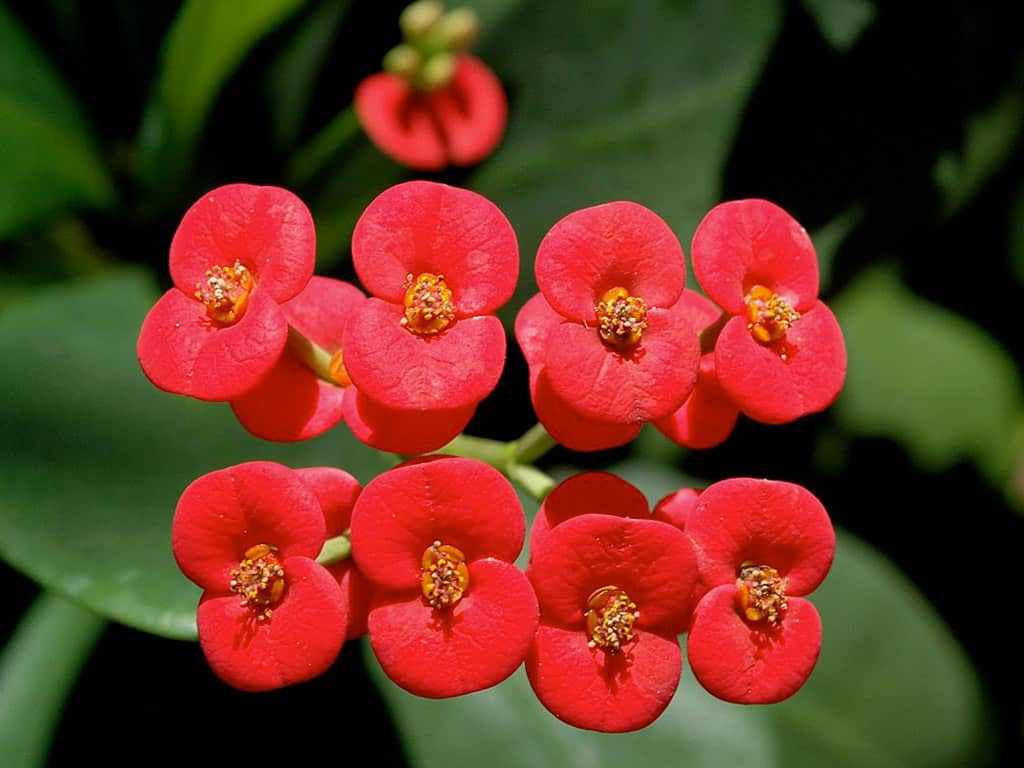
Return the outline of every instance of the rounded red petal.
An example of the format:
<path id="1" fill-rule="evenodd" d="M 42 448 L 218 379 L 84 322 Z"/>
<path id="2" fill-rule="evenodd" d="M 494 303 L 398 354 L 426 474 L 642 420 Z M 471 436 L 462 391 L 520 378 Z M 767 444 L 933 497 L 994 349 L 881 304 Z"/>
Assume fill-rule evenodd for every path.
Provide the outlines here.
<path id="1" fill-rule="evenodd" d="M 328 570 L 341 588 L 342 593 L 348 603 L 348 619 L 345 631 L 345 641 L 368 635 L 368 616 L 371 604 L 372 594 L 372 586 L 358 570 L 351 558 L 326 566 Z"/>
<path id="2" fill-rule="evenodd" d="M 792 695 L 806 682 L 816 663 L 820 651 L 822 632 L 821 620 L 813 604 L 802 598 L 790 598 L 782 622 L 776 628 L 764 622 L 748 623 L 737 610 L 735 586 L 723 585 L 712 590 L 700 602 L 695 611 L 687 642 L 688 659 L 695 676 L 708 692 L 723 700 L 744 704 L 768 704 L 780 701 Z"/>
<path id="3" fill-rule="evenodd" d="M 197 618 L 200 645 L 213 671 L 226 683 L 244 691 L 264 691 L 306 681 L 326 671 L 337 657 L 345 638 L 344 632 L 348 619 L 348 606 L 337 583 L 324 567 L 305 557 L 292 557 L 283 562 L 287 587 L 284 597 L 267 621 L 257 621 L 249 608 L 242 606 L 238 595 L 224 596 L 206 592 L 199 603 Z"/>
<path id="4" fill-rule="evenodd" d="M 382 405 L 352 386 L 344 407 L 345 422 L 358 440 L 379 450 L 408 455 L 416 455 L 440 449 L 462 432 L 476 411 L 476 404 L 454 409 L 440 410 L 398 410 Z"/>
<path id="5" fill-rule="evenodd" d="M 813 244 L 803 227 L 782 208 L 765 200 L 748 199 L 722 203 L 711 210 L 699 225 L 694 236 L 691 253 L 695 276 L 708 297 L 732 314 L 744 314 L 746 310 L 745 295 L 755 285 L 762 285 L 788 299 L 795 309 L 801 312 L 813 306 L 817 298 L 819 278 L 818 263 Z"/>
<path id="6" fill-rule="evenodd" d="M 531 297 L 518 312 L 515 322 L 515 336 L 530 369 L 539 368 L 545 364 L 548 347 L 547 339 L 549 334 L 564 318 L 551 308 L 542 294 L 538 293 Z"/>
<path id="7" fill-rule="evenodd" d="M 723 329 L 715 346 L 715 369 L 720 386 L 745 414 L 758 421 L 771 424 L 785 423 L 805 415 L 823 410 L 833 403 L 842 389 L 846 371 L 846 352 L 841 330 L 835 317 L 824 303 L 818 302 L 788 329 L 785 339 L 787 359 L 783 360 L 776 351 L 755 341 L 748 330 L 745 318 L 732 318 Z"/>
<path id="8" fill-rule="evenodd" d="M 541 625 L 526 660 L 526 670 L 531 685 L 541 703 L 560 720 L 576 727 L 605 732 L 624 732 L 638 730 L 653 722 L 669 704 L 680 681 L 682 670 L 682 656 L 677 638 L 638 630 L 636 640 L 624 653 L 612 655 L 588 648 L 586 632 L 580 630 Z"/>
<path id="9" fill-rule="evenodd" d="M 443 139 L 449 160 L 452 164 L 463 166 L 478 163 L 492 153 L 501 141 L 507 121 L 507 100 L 503 87 L 494 73 L 480 59 L 464 54 L 459 56 L 452 82 L 446 87 L 428 94 L 429 107 L 432 111 Z"/>
<path id="10" fill-rule="evenodd" d="M 531 559 L 527 574 L 535 589 L 545 622 L 571 627 L 582 627 L 588 600 L 593 591 L 605 586 L 615 586 L 625 591 L 641 612 L 636 626 L 644 629 L 668 633 L 681 631 L 688 623 L 693 606 L 693 596 L 697 583 L 696 557 L 690 541 L 676 528 L 660 521 L 623 518 L 601 514 L 585 514 L 565 521 L 549 531 L 531 552 Z"/>
<path id="11" fill-rule="evenodd" d="M 584 514 L 593 513 L 641 519 L 650 519 L 650 513 L 647 501 L 642 492 L 631 484 L 608 472 L 586 472 L 569 478 L 560 483 L 544 500 L 539 509 L 530 530 L 530 551 L 536 551 L 542 540 L 549 535 L 551 529 L 570 519 Z"/>
<path id="12" fill-rule="evenodd" d="M 685 288 L 680 300 L 681 310 L 689 319 L 692 326 L 700 332 L 716 322 L 721 317 L 722 312 L 714 303 L 695 291 Z"/>
<path id="13" fill-rule="evenodd" d="M 279 303 L 298 294 L 310 279 L 314 268 L 316 245 L 312 216 L 303 202 L 291 192 L 280 187 L 231 184 L 213 190 L 202 197 L 186 212 L 172 240 L 169 263 L 171 278 L 179 289 L 191 296 L 198 284 L 206 279 L 206 271 L 216 266 L 231 267 L 237 260 L 255 275 L 257 284 L 253 294 L 266 293 Z"/>
<path id="14" fill-rule="evenodd" d="M 336 426 L 343 419 L 343 406 L 347 389 L 330 384 L 319 378 L 286 351 L 267 375 L 249 392 L 231 401 L 232 410 L 243 427 L 252 434 L 266 440 L 281 442 L 293 442 L 313 438 Z"/>
<path id="15" fill-rule="evenodd" d="M 360 570 L 378 586 L 394 590 L 420 591 L 421 555 L 435 541 L 458 548 L 469 562 L 489 557 L 512 562 L 522 549 L 525 533 L 525 517 L 515 489 L 498 471 L 477 460 L 444 456 L 403 464 L 377 477 L 366 486 L 356 503 L 352 521 L 353 554 Z"/>
<path id="16" fill-rule="evenodd" d="M 603 204 L 573 212 L 555 224 L 540 243 L 535 263 L 535 272 L 538 285 L 550 305 L 566 318 L 592 326 L 596 324 L 595 307 L 603 293 L 614 287 L 624 287 L 630 295 L 644 298 L 648 308 L 670 306 L 679 299 L 685 284 L 685 263 L 682 249 L 677 238 L 665 222 L 654 212 L 636 203 L 622 201 Z"/>
<path id="17" fill-rule="evenodd" d="M 476 404 L 491 392 L 499 380 L 505 362 L 505 334 L 500 322 L 494 315 L 459 319 L 443 332 L 434 336 L 420 336 L 400 326 L 402 306 L 371 298 L 350 320 L 346 328 L 343 350 L 346 369 L 358 388 L 384 406 L 401 410 L 449 410 Z"/>
<path id="18" fill-rule="evenodd" d="M 647 313 L 648 327 L 640 344 L 629 355 L 623 355 L 604 344 L 595 328 L 573 323 L 563 323 L 555 327 L 548 336 L 549 347 L 545 372 L 554 392 L 587 418 L 622 424 L 640 424 L 667 416 L 679 408 L 692 391 L 696 380 L 700 354 L 698 336 L 680 311 L 653 309 Z"/>
<path id="19" fill-rule="evenodd" d="M 172 525 L 172 549 L 179 566 L 187 577 L 205 589 L 223 593 L 229 590 L 230 570 L 237 567 L 246 550 L 258 544 L 266 544 L 278 548 L 280 558 L 305 557 L 316 558 L 325 539 L 325 521 L 316 497 L 296 472 L 281 464 L 257 460 L 205 474 L 191 483 L 179 498 Z"/>
<path id="20" fill-rule="evenodd" d="M 491 202 L 475 192 L 434 182 L 412 181 L 394 186 L 384 191 L 367 207 L 355 227 L 352 244 L 353 262 L 362 284 L 374 295 L 390 302 L 402 303 L 406 292 L 406 276 L 427 273 L 443 276 L 452 293 L 452 300 L 459 318 L 493 312 L 507 302 L 514 292 L 519 266 L 518 247 L 514 231 L 505 215 Z"/>
<path id="21" fill-rule="evenodd" d="M 295 470 L 301 479 L 313 492 L 317 498 L 325 521 L 326 537 L 334 537 L 342 534 L 350 528 L 352 510 L 362 488 L 358 480 L 346 471 L 332 467 L 308 467 Z"/>
<path id="22" fill-rule="evenodd" d="M 305 336 L 331 353 L 341 349 L 343 332 L 346 321 L 367 299 L 358 288 L 344 281 L 314 275 L 300 294 L 281 306 L 288 323 Z"/>
<path id="23" fill-rule="evenodd" d="M 368 137 L 379 150 L 396 162 L 418 170 L 435 171 L 443 169 L 449 163 L 442 136 L 438 132 L 425 95 L 418 94 L 403 78 L 384 72 L 371 75 L 360 82 L 355 91 L 353 103 L 359 120 Z"/>
<path id="24" fill-rule="evenodd" d="M 642 424 L 618 424 L 590 419 L 576 411 L 568 402 L 557 395 L 552 388 L 545 373 L 541 371 L 539 377 L 531 375 L 531 400 L 538 419 L 553 438 L 560 444 L 574 451 L 596 451 L 625 445 L 634 439 L 641 430 Z"/>
<path id="25" fill-rule="evenodd" d="M 687 488 L 681 488 L 667 495 L 657 502 L 651 514 L 653 519 L 659 520 L 673 525 L 681 530 L 685 530 L 687 521 L 696 504 L 700 494 L 697 489 Z"/>
<path id="26" fill-rule="evenodd" d="M 375 599 L 368 622 L 371 645 L 385 673 L 399 686 L 416 695 L 432 698 L 456 696 L 491 687 L 510 676 L 522 662 L 537 630 L 538 620 L 537 602 L 527 578 L 511 564 L 493 559 L 480 559 L 469 564 L 469 587 L 462 598 L 448 611 L 434 610 L 420 595 L 410 598 L 387 597 Z"/>
<path id="27" fill-rule="evenodd" d="M 656 421 L 655 426 L 671 440 L 685 447 L 697 450 L 717 446 L 726 440 L 734 428 L 739 416 L 739 408 L 720 386 L 715 369 L 714 354 L 709 352 L 701 357 L 699 372 L 693 392 L 676 412 L 667 417 Z"/>
<path id="28" fill-rule="evenodd" d="M 287 340 L 287 324 L 277 304 L 266 294 L 255 292 L 244 316 L 235 325 L 223 326 L 210 319 L 203 304 L 172 288 L 165 293 L 150 310 L 143 322 L 137 345 L 137 357 L 147 378 L 159 389 L 210 401 L 223 401 L 238 397 L 250 390 L 268 373 L 280 357 Z"/>
<path id="29" fill-rule="evenodd" d="M 703 491 L 687 522 L 686 531 L 696 546 L 702 580 L 709 586 L 735 583 L 742 565 L 748 562 L 773 567 L 787 580 L 786 593 L 794 595 L 805 595 L 813 591 L 827 575 L 834 557 L 835 535 L 828 514 L 820 502 L 811 492 L 799 485 L 787 482 L 746 478 L 732 478 L 715 483 Z"/>

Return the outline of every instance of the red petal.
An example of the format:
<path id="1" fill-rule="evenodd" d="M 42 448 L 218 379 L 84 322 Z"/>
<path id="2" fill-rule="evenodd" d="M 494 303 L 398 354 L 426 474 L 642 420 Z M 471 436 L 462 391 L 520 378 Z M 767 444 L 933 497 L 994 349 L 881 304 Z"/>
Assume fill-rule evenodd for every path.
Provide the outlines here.
<path id="1" fill-rule="evenodd" d="M 532 376 L 531 397 L 533 406 L 538 418 L 552 437 L 560 444 L 574 451 L 596 451 L 625 445 L 634 439 L 641 430 L 641 424 L 618 424 L 589 419 L 573 409 L 569 403 L 556 394 L 549 383 L 547 375 L 542 371 L 539 378 Z"/>
<path id="2" fill-rule="evenodd" d="M 765 200 L 747 199 L 720 204 L 709 212 L 698 227 L 692 245 L 692 257 L 695 276 L 708 297 L 732 314 L 744 314 L 746 310 L 744 297 L 754 285 L 762 285 L 787 298 L 796 310 L 802 312 L 815 304 L 818 291 L 818 263 L 812 242 L 803 227 L 783 209 Z"/>
<path id="3" fill-rule="evenodd" d="M 206 279 L 206 270 L 216 266 L 230 267 L 238 260 L 256 276 L 257 286 L 253 296 L 264 291 L 277 302 L 285 301 L 299 293 L 313 274 L 316 247 L 313 220 L 305 204 L 290 191 L 277 187 L 230 184 L 213 190 L 202 197 L 186 212 L 173 238 L 170 249 L 170 273 L 175 285 L 189 296 L 196 290 L 196 284 Z"/>
<path id="4" fill-rule="evenodd" d="M 530 551 L 534 552 L 551 529 L 570 519 L 583 514 L 597 513 L 629 518 L 650 519 L 650 512 L 645 496 L 635 486 L 608 472 L 586 472 L 566 479 L 555 488 L 542 503 L 530 530 Z"/>
<path id="5" fill-rule="evenodd" d="M 359 120 L 371 141 L 383 153 L 397 162 L 418 170 L 429 171 L 442 170 L 447 164 L 446 151 L 423 96 L 417 95 L 404 79 L 389 73 L 377 73 L 366 78 L 357 86 L 353 103 Z"/>
<path id="6" fill-rule="evenodd" d="M 501 141 L 507 121 L 507 100 L 501 82 L 482 61 L 464 54 L 459 56 L 457 67 L 451 84 L 428 95 L 429 104 L 444 140 L 450 162 L 455 165 L 472 165 L 482 160 L 492 153 Z"/>
<path id="7" fill-rule="evenodd" d="M 401 410 L 389 408 L 378 403 L 353 386 L 344 406 L 345 421 L 352 433 L 362 442 L 379 450 L 408 455 L 416 455 L 440 449 L 465 429 L 476 410 L 475 404 L 455 409 L 441 410 Z"/>
<path id="8" fill-rule="evenodd" d="M 704 449 L 716 446 L 725 441 L 731 433 L 738 419 L 739 411 L 737 406 L 721 387 L 716 374 L 713 353 L 701 356 L 699 373 L 694 390 L 679 410 L 665 418 L 655 422 L 655 426 L 672 441 L 692 449 Z"/>
<path id="9" fill-rule="evenodd" d="M 266 376 L 248 393 L 231 401 L 232 410 L 244 428 L 255 436 L 271 441 L 292 442 L 313 438 L 336 426 L 342 419 L 346 389 L 328 383 L 319 378 L 287 351 Z"/>
<path id="10" fill-rule="evenodd" d="M 327 670 L 338 655 L 344 640 L 344 631 L 348 618 L 348 607 L 336 582 L 324 567 L 307 558 L 293 557 L 283 562 L 287 587 L 283 600 L 274 608 L 270 620 L 257 621 L 249 608 L 241 606 L 238 595 L 222 596 L 206 593 L 198 605 L 197 620 L 200 645 L 213 671 L 227 684 L 246 691 L 270 690 L 312 679 Z"/>
<path id="11" fill-rule="evenodd" d="M 526 669 L 530 683 L 540 702 L 556 717 L 576 727 L 605 732 L 624 732 L 638 730 L 653 722 L 669 704 L 679 683 L 682 670 L 682 656 L 677 639 L 643 631 L 636 632 L 637 640 L 621 654 L 613 655 L 587 647 L 587 634 L 581 629 L 565 629 L 541 624 L 526 660 Z"/>
<path id="12" fill-rule="evenodd" d="M 469 562 L 488 557 L 511 561 L 519 555 L 525 535 L 525 518 L 515 489 L 498 471 L 478 460 L 450 457 L 440 457 L 405 464 L 380 475 L 367 485 L 356 504 L 352 522 L 353 553 L 360 570 L 376 585 L 395 590 L 419 590 L 422 554 L 435 541 L 458 548 Z"/>
<path id="13" fill-rule="evenodd" d="M 203 304 L 172 288 L 159 299 L 144 319 L 137 345 L 137 355 L 144 373 L 155 386 L 165 391 L 211 401 L 223 401 L 238 397 L 254 387 L 270 370 L 280 357 L 287 338 L 287 324 L 277 304 L 265 293 L 254 293 L 244 316 L 235 325 L 223 326 L 209 319 Z"/>
<path id="14" fill-rule="evenodd" d="M 414 694 L 431 698 L 450 697 L 488 688 L 507 678 L 522 662 L 537 629 L 538 613 L 536 598 L 525 576 L 511 564 L 494 559 L 481 559 L 470 564 L 469 587 L 460 601 L 449 611 L 435 610 L 419 595 L 404 599 L 387 598 L 392 602 L 375 600 L 369 615 L 369 630 L 371 645 L 384 671 L 396 684 Z"/>
<path id="15" fill-rule="evenodd" d="M 701 495 L 687 522 L 686 531 L 697 547 L 701 578 L 710 586 L 734 583 L 744 562 L 771 566 L 787 579 L 786 594 L 804 595 L 813 591 L 826 576 L 834 556 L 835 536 L 828 514 L 821 503 L 810 491 L 794 483 L 746 478 L 732 478 L 710 485 Z"/>
<path id="16" fill-rule="evenodd" d="M 305 336 L 332 354 L 342 347 L 342 333 L 348 317 L 359 309 L 366 300 L 362 292 L 354 286 L 343 281 L 314 275 L 300 294 L 293 299 L 281 305 L 287 321 Z"/>
<path id="17" fill-rule="evenodd" d="M 368 635 L 368 614 L 370 609 L 372 594 L 372 586 L 358 570 L 351 558 L 330 565 L 326 567 L 341 588 L 343 594 L 348 602 L 348 619 L 344 638 L 348 640 Z"/>
<path id="18" fill-rule="evenodd" d="M 695 291 L 685 288 L 680 302 L 683 312 L 689 319 L 692 326 L 700 332 L 707 328 L 718 320 L 723 313 L 714 303 Z"/>
<path id="19" fill-rule="evenodd" d="M 204 589 L 227 593 L 231 569 L 237 567 L 246 550 L 258 544 L 267 544 L 278 548 L 280 558 L 303 557 L 316 558 L 323 544 L 325 527 L 324 518 L 316 498 L 293 470 L 274 462 L 259 461 L 242 464 L 205 474 L 194 481 L 185 489 L 177 504 L 172 527 L 172 545 L 175 558 L 185 575 Z"/>
<path id="20" fill-rule="evenodd" d="M 518 247 L 514 231 L 504 214 L 489 200 L 471 191 L 428 181 L 411 181 L 388 188 L 368 206 L 355 227 L 352 248 L 354 266 L 363 284 L 373 295 L 400 304 L 406 294 L 405 281 L 409 274 L 431 273 L 444 276 L 459 318 L 493 312 L 507 302 L 513 294 L 519 270 Z"/>
<path id="21" fill-rule="evenodd" d="M 667 495 L 656 504 L 651 514 L 653 518 L 673 525 L 681 530 L 685 530 L 687 521 L 698 500 L 701 491 L 688 488 L 681 488 Z"/>
<path id="22" fill-rule="evenodd" d="M 675 303 L 683 291 L 685 280 L 685 264 L 682 250 L 677 238 L 665 222 L 651 210 L 632 202 L 613 202 L 576 211 L 557 222 L 540 244 L 535 263 L 537 284 L 552 307 L 567 318 L 580 323 L 596 324 L 595 306 L 602 295 L 611 288 L 623 286 L 631 295 L 643 298 L 648 307 L 667 307 Z"/>
<path id="23" fill-rule="evenodd" d="M 327 537 L 333 537 L 343 534 L 350 526 L 353 506 L 362 489 L 357 479 L 344 470 L 332 467 L 309 467 L 295 470 L 301 479 L 315 493 L 324 517 Z"/>
<path id="24" fill-rule="evenodd" d="M 846 368 L 846 353 L 841 330 L 833 314 L 821 301 L 811 308 L 787 330 L 785 341 L 788 357 L 784 361 L 776 351 L 755 341 L 747 329 L 745 318 L 734 318 L 727 323 L 716 344 L 715 354 L 716 373 L 721 386 L 745 414 L 758 421 L 771 424 L 783 423 L 826 409 L 838 396 L 844 383 Z"/>
<path id="25" fill-rule="evenodd" d="M 401 410 L 448 410 L 476 404 L 491 392 L 499 381 L 505 358 L 505 335 L 500 321 L 491 315 L 461 319 L 436 336 L 420 336 L 400 326 L 402 306 L 371 298 L 347 324 L 343 349 L 346 368 L 356 386 L 382 405 Z"/>
<path id="26" fill-rule="evenodd" d="M 550 307 L 543 295 L 538 293 L 529 299 L 518 312 L 515 323 L 515 336 L 525 358 L 532 371 L 536 367 L 543 367 L 546 361 L 548 346 L 547 340 L 550 332 L 564 319 Z"/>
<path id="27" fill-rule="evenodd" d="M 788 599 L 788 608 L 778 628 L 762 622 L 755 625 L 747 622 L 737 610 L 735 586 L 723 585 L 709 592 L 697 606 L 687 642 L 688 658 L 695 677 L 712 695 L 727 701 L 744 704 L 768 704 L 780 701 L 792 695 L 806 682 L 814 667 L 820 651 L 822 626 L 818 612 L 810 602 L 797 597 Z"/>
<path id="28" fill-rule="evenodd" d="M 568 520 L 549 531 L 532 552 L 527 574 L 534 586 L 545 621 L 569 627 L 583 626 L 588 600 L 593 591 L 605 586 L 615 586 L 625 591 L 640 611 L 637 627 L 668 633 L 680 631 L 689 621 L 697 579 L 697 566 L 694 551 L 688 539 L 675 527 L 658 521 L 623 518 L 600 514 L 585 514 Z"/>
<path id="29" fill-rule="evenodd" d="M 679 311 L 652 309 L 647 313 L 648 327 L 640 344 L 627 356 L 605 346 L 595 328 L 569 322 L 560 323 L 548 336 L 549 347 L 545 371 L 554 392 L 584 416 L 592 419 L 623 424 L 639 424 L 667 416 L 679 408 L 692 391 L 696 379 L 700 353 L 698 336 Z"/>

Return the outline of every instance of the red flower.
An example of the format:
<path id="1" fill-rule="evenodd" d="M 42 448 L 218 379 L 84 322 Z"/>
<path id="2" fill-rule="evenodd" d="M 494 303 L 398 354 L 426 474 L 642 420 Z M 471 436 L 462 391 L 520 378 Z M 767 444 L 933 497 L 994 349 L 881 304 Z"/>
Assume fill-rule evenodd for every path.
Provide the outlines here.
<path id="1" fill-rule="evenodd" d="M 696 504 L 700 494 L 699 490 L 688 488 L 681 488 L 667 495 L 657 502 L 651 514 L 653 518 L 673 525 L 681 530 L 685 530 L 687 521 Z"/>
<path id="2" fill-rule="evenodd" d="M 144 319 L 137 346 L 138 358 L 146 376 L 160 389 L 205 400 L 221 401 L 236 398 L 254 387 L 276 363 L 288 338 L 288 323 L 279 305 L 298 294 L 311 278 L 315 256 L 315 237 L 312 219 L 303 202 L 285 189 L 235 184 L 215 189 L 196 202 L 185 215 L 170 245 L 170 274 L 175 286 L 164 294 Z"/>
<path id="3" fill-rule="evenodd" d="M 521 663 L 537 628 L 537 601 L 525 576 L 512 563 L 523 545 L 525 519 L 514 489 L 497 471 L 476 460 L 448 457 L 434 457 L 405 463 L 369 482 L 356 504 L 352 522 L 352 546 L 357 565 L 376 588 L 369 615 L 370 643 L 385 673 L 400 686 L 417 695 L 436 698 L 460 695 L 492 686 L 509 676 Z"/>
<path id="4" fill-rule="evenodd" d="M 226 683 L 244 690 L 268 690 L 308 680 L 327 670 L 336 657 L 344 640 L 349 608 L 337 581 L 315 560 L 325 541 L 325 520 L 316 496 L 295 471 L 271 462 L 250 462 L 203 475 L 188 486 L 178 502 L 171 531 L 175 559 L 186 576 L 205 590 L 196 612 L 200 645 L 214 672 Z"/>
<path id="5" fill-rule="evenodd" d="M 379 450 L 408 455 L 416 455 L 436 450 L 444 446 L 465 429 L 475 412 L 476 404 L 453 409 L 435 410 L 404 410 L 389 408 L 377 402 L 353 386 L 344 404 L 344 413 L 347 426 L 360 441 Z"/>
<path id="6" fill-rule="evenodd" d="M 691 449 L 705 449 L 721 444 L 731 434 L 739 415 L 739 409 L 719 383 L 715 368 L 714 349 L 701 356 L 697 380 L 693 392 L 676 412 L 655 422 L 655 426 L 671 440 Z M 703 330 L 708 329 L 720 319 L 720 313 L 716 306 L 695 292 L 686 289 L 682 301 L 695 327 Z"/>
<path id="7" fill-rule="evenodd" d="M 668 226 L 651 211 L 635 203 L 615 202 L 578 211 L 559 221 L 541 242 L 535 265 L 538 285 L 555 318 L 538 302 L 532 303 L 517 325 L 517 335 L 532 368 L 539 368 L 534 383 L 534 401 L 559 409 L 560 401 L 584 422 L 635 428 L 647 421 L 665 417 L 680 407 L 694 386 L 699 356 L 699 342 L 681 304 L 685 275 L 682 250 Z M 579 446 L 609 447 L 599 436 L 586 435 L 586 439 L 568 439 Z M 570 432 L 571 424 L 551 418 L 554 432 Z M 611 430 L 606 439 L 620 441 L 628 432 Z"/>
<path id="8" fill-rule="evenodd" d="M 715 373 L 723 390 L 751 418 L 766 423 L 783 423 L 828 407 L 838 396 L 845 378 L 846 354 L 841 331 L 832 312 L 818 298 L 818 266 L 813 246 L 804 229 L 780 207 L 763 200 L 740 200 L 715 206 L 701 222 L 694 237 L 692 252 L 695 275 L 708 296 L 732 316 L 722 329 L 715 346 Z"/>
<path id="9" fill-rule="evenodd" d="M 359 120 L 370 139 L 382 152 L 397 162 L 418 170 L 431 171 L 441 170 L 449 165 L 465 166 L 478 163 L 492 153 L 501 141 L 507 121 L 507 100 L 500 81 L 484 63 L 470 55 L 462 54 L 457 57 L 453 76 L 448 84 L 432 90 L 421 90 L 397 74 L 382 72 L 369 76 L 360 83 L 355 93 L 354 104 Z"/>
<path id="10" fill-rule="evenodd" d="M 345 366 L 360 392 L 387 408 L 410 411 L 449 410 L 475 405 L 492 391 L 500 376 L 505 356 L 505 336 L 500 321 L 491 314 L 512 296 L 518 271 L 518 250 L 512 226 L 496 206 L 473 192 L 431 182 L 415 181 L 394 186 L 377 197 L 360 217 L 353 234 L 353 261 L 361 282 L 374 295 L 347 324 L 343 343 Z"/>
<path id="11" fill-rule="evenodd" d="M 687 645 L 689 661 L 698 680 L 713 696 L 737 703 L 773 703 L 789 697 L 803 685 L 816 663 L 821 643 L 821 622 L 815 607 L 801 596 L 811 593 L 825 577 L 833 560 L 835 537 L 828 515 L 818 499 L 801 486 L 784 482 L 741 478 L 722 481 L 705 489 L 686 523 L 686 532 L 696 545 L 701 581 L 709 590 L 696 607 Z"/>
<path id="12" fill-rule="evenodd" d="M 557 717 L 576 727 L 608 732 L 634 731 L 654 721 L 669 703 L 681 678 L 682 660 L 677 634 L 686 628 L 692 609 L 692 593 L 698 576 L 692 544 L 680 530 L 662 522 L 603 514 L 582 514 L 555 525 L 532 549 L 528 576 L 536 592 L 540 608 L 540 627 L 526 660 L 528 678 L 541 703 Z"/>

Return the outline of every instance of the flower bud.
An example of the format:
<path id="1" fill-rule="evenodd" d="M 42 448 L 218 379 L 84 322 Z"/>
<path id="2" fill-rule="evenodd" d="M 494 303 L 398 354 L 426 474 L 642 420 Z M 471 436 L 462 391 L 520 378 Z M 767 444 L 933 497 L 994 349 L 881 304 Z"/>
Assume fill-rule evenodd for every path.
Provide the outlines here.
<path id="1" fill-rule="evenodd" d="M 459 8 L 446 13 L 438 24 L 434 32 L 448 50 L 454 51 L 465 50 L 475 42 L 479 32 L 479 21 L 475 12 L 468 8 Z"/>
<path id="2" fill-rule="evenodd" d="M 403 34 L 407 40 L 414 41 L 426 35 L 440 20 L 444 16 L 445 10 L 443 3 L 433 0 L 420 0 L 406 7 L 400 16 L 399 23 Z"/>
<path id="3" fill-rule="evenodd" d="M 406 79 L 412 79 L 418 71 L 422 62 L 422 58 L 419 52 L 411 45 L 403 43 L 391 49 L 385 56 L 383 60 L 383 70 Z"/>
<path id="4" fill-rule="evenodd" d="M 420 68 L 417 86 L 424 90 L 433 90 L 444 87 L 450 83 L 454 75 L 456 67 L 456 58 L 451 54 L 442 52 L 430 56 Z"/>

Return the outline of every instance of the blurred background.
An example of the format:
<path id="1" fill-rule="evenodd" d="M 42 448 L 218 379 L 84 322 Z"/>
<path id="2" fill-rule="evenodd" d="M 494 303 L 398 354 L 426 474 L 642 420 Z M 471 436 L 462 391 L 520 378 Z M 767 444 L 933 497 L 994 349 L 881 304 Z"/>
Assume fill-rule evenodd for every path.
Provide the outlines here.
<path id="1" fill-rule="evenodd" d="M 356 443 L 343 427 L 303 445 L 275 446 L 247 437 L 225 405 L 200 404 L 155 391 L 140 373 L 133 350 L 141 318 L 168 283 L 166 250 L 186 207 L 209 188 L 237 181 L 288 186 L 311 206 L 318 231 L 318 273 L 354 280 L 348 243 L 355 220 L 377 192 L 414 174 L 381 155 L 365 137 L 338 134 L 355 87 L 400 39 L 397 17 L 405 3 L 363 0 L 89 0 L 7 0 L 0 5 L 0 551 L 6 588 L 0 675 L 0 761 L 4 766 L 195 763 L 349 755 L 361 739 L 382 766 L 505 765 L 874 766 L 1019 765 L 1024 754 L 1018 655 L 1024 491 L 1024 340 L 1018 316 L 1024 284 L 1024 52 L 1011 3 L 937 2 L 921 8 L 866 0 L 477 0 L 483 31 L 476 50 L 507 86 L 511 116 L 504 144 L 482 165 L 428 177 L 479 190 L 507 213 L 520 239 L 524 270 L 505 323 L 534 291 L 532 257 L 546 229 L 573 209 L 617 199 L 640 201 L 668 220 L 686 250 L 700 218 L 719 200 L 763 196 L 785 207 L 812 233 L 822 264 L 822 295 L 844 326 L 849 354 L 847 389 L 830 411 L 778 428 L 743 420 L 725 446 L 689 453 L 648 429 L 631 447 L 587 456 L 557 449 L 541 465 L 560 477 L 585 467 L 612 467 L 655 500 L 672 489 L 742 475 L 801 482 L 823 500 L 840 532 L 835 569 L 814 597 L 826 629 L 820 665 L 803 691 L 779 706 L 744 708 L 712 700 L 687 672 L 673 705 L 655 725 L 632 736 L 599 736 L 564 726 L 540 708 L 520 673 L 496 689 L 445 703 L 412 699 L 384 680 L 359 643 L 350 643 L 329 675 L 297 688 L 256 696 L 236 693 L 213 678 L 192 638 L 196 590 L 178 573 L 169 552 L 170 519 L 180 490 L 198 474 L 245 460 L 269 457 L 292 465 L 335 464 L 368 482 L 389 460 Z M 466 432 L 512 440 L 533 424 L 523 359 L 511 343 L 505 376 Z"/>

